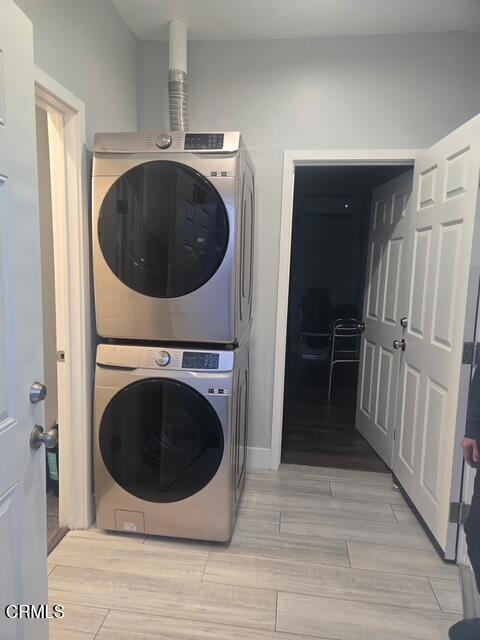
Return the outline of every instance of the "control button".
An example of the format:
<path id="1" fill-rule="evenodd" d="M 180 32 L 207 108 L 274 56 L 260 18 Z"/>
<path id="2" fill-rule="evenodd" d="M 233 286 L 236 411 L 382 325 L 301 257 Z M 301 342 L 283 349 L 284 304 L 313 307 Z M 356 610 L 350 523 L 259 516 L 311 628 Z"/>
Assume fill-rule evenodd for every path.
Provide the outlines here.
<path id="1" fill-rule="evenodd" d="M 155 363 L 156 361 L 157 365 L 162 367 L 167 366 L 170 362 L 171 358 L 169 353 L 166 351 L 161 351 L 156 354 L 155 359 Z"/>
<path id="2" fill-rule="evenodd" d="M 156 146 L 161 149 L 164 149 L 169 148 L 172 142 L 172 138 L 170 135 L 166 134 L 161 134 L 157 136 L 156 142 Z"/>

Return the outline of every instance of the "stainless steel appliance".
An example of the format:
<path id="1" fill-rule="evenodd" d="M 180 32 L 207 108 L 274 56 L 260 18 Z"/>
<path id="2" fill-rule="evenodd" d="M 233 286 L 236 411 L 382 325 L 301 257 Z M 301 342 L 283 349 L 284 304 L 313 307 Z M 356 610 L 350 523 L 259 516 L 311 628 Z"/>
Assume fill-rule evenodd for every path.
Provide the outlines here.
<path id="1" fill-rule="evenodd" d="M 238 344 L 247 336 L 251 322 L 253 264 L 254 213 L 254 168 L 238 132 L 203 133 L 173 132 L 169 133 L 137 133 L 99 134 L 95 135 L 93 170 L 93 258 L 97 330 L 102 337 L 141 340 L 203 343 Z"/>
<path id="2" fill-rule="evenodd" d="M 248 407 L 248 341 L 235 350 L 226 351 L 103 344 L 98 346 L 95 387 L 95 486 L 98 527 L 106 529 L 228 542 L 232 534 L 236 512 L 245 477 Z"/>

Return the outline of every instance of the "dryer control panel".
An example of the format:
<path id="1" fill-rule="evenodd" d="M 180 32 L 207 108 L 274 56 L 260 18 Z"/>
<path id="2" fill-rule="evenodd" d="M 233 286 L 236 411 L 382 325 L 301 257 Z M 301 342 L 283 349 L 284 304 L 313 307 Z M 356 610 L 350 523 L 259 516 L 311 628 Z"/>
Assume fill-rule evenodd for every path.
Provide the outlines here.
<path id="1" fill-rule="evenodd" d="M 222 150 L 224 143 L 224 133 L 186 133 L 185 135 L 184 150 Z"/>
<path id="2" fill-rule="evenodd" d="M 110 154 L 157 153 L 166 154 L 183 152 L 196 153 L 234 153 L 240 150 L 240 133 L 235 131 L 225 132 L 188 132 L 171 131 L 165 132 L 115 133 L 96 133 L 94 139 L 94 154 Z"/>

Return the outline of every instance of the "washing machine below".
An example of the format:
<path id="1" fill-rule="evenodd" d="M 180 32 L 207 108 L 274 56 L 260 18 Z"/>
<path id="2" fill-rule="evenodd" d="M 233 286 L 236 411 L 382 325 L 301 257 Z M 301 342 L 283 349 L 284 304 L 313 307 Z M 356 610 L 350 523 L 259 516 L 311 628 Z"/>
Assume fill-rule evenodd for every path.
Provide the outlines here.
<path id="1" fill-rule="evenodd" d="M 248 412 L 248 342 L 235 350 L 225 351 L 100 344 L 97 350 L 95 390 L 95 481 L 97 526 L 104 529 L 216 541 L 228 541 L 232 535 L 236 513 L 245 477 Z"/>
<path id="2" fill-rule="evenodd" d="M 239 344 L 248 334 L 251 325 L 254 227 L 254 167 L 238 132 L 203 133 L 168 132 L 100 134 L 95 135 L 92 186 L 93 206 L 93 261 L 97 330 L 100 336 L 107 338 L 190 343 Z"/>

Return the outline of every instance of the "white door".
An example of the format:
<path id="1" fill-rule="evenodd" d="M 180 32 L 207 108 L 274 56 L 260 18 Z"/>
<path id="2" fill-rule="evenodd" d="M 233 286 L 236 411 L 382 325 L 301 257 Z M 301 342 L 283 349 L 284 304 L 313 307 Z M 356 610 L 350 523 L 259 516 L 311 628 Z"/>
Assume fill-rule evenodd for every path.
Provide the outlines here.
<path id="1" fill-rule="evenodd" d="M 461 384 L 462 353 L 465 329 L 475 321 L 467 312 L 469 290 L 476 293 L 476 283 L 471 272 L 472 250 L 479 252 L 478 241 L 473 245 L 480 172 L 480 116 L 477 116 L 427 150 L 420 153 L 415 163 L 409 230 L 408 253 L 401 281 L 400 312 L 409 318 L 403 337 L 406 341 L 406 350 L 402 352 L 396 418 L 397 434 L 395 445 L 393 470 L 447 557 L 453 557 L 458 525 L 449 524 L 449 504 L 453 495 L 458 501 L 461 472 L 459 464 L 454 464 L 460 457 L 455 440 L 457 427 L 463 430 L 461 423 L 467 398 L 468 385 Z"/>
<path id="2" fill-rule="evenodd" d="M 365 331 L 362 337 L 360 374 L 358 389 L 356 427 L 389 467 L 392 465 L 395 413 L 395 404 L 399 366 L 399 355 L 392 345 L 399 333 L 400 319 L 399 300 L 400 276 L 404 267 L 405 241 L 407 233 L 407 221 L 412 182 L 412 170 L 407 170 L 404 174 L 375 189 L 372 195 L 372 207 L 367 264 L 367 284 L 364 301 L 364 313 Z"/>
<path id="3" fill-rule="evenodd" d="M 0 639 L 5 640 L 46 640 L 48 633 L 47 622 L 40 620 L 7 619 L 4 608 L 9 604 L 43 604 L 47 602 L 45 458 L 44 447 L 35 452 L 30 448 L 29 439 L 34 425 L 42 422 L 42 403 L 32 404 L 28 398 L 31 384 L 42 377 L 42 315 L 36 170 L 32 25 L 11 0 L 1 0 L 0 5 L 0 545 L 1 551 L 0 586 Z"/>

